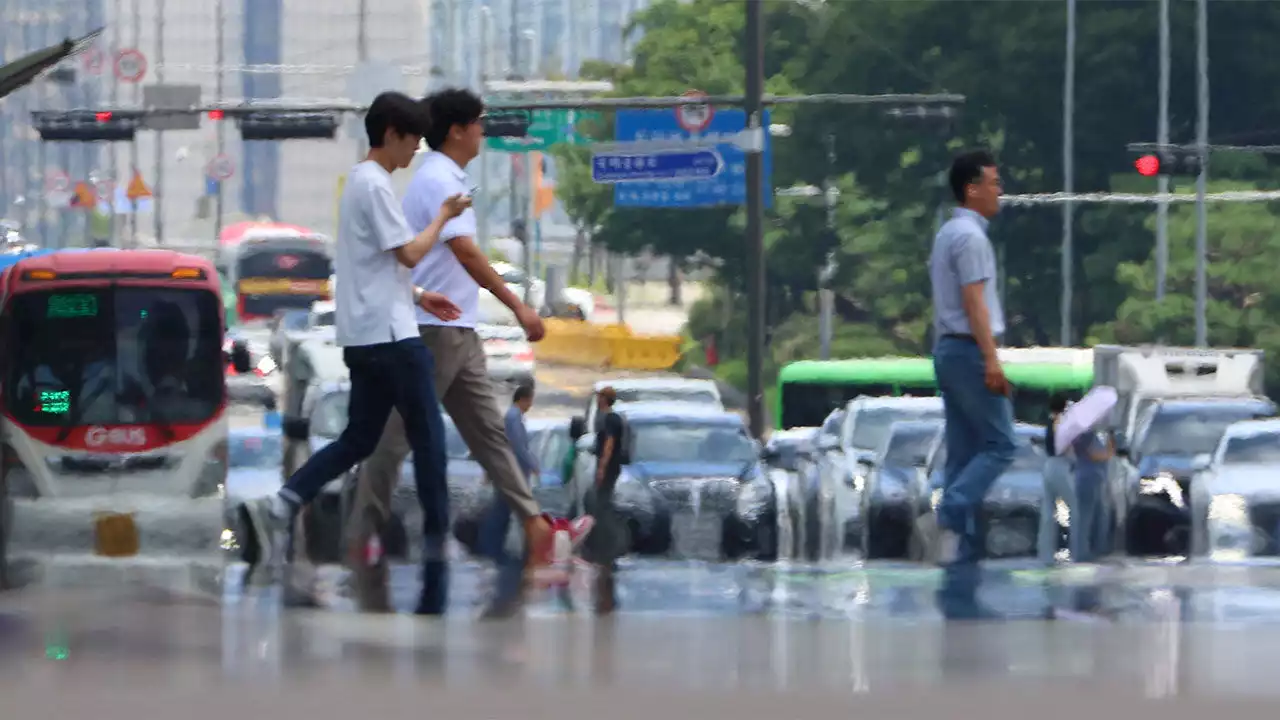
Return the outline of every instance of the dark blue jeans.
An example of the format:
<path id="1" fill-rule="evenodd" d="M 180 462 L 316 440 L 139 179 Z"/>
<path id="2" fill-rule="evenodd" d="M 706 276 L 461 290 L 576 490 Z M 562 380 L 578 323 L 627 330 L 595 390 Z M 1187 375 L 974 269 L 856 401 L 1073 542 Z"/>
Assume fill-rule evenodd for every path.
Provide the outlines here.
<path id="1" fill-rule="evenodd" d="M 1012 461 L 1015 450 L 1012 410 L 1010 398 L 990 392 L 984 384 L 985 361 L 976 343 L 965 338 L 943 337 L 936 343 L 934 355 L 935 373 L 945 406 L 945 437 L 947 457 L 944 472 L 944 489 L 937 513 L 938 527 L 960 534 L 958 562 L 975 562 L 982 557 L 985 547 L 981 534 L 980 515 L 987 492 Z"/>
<path id="2" fill-rule="evenodd" d="M 478 533 L 477 548 L 480 554 L 493 560 L 497 566 L 498 574 L 496 586 L 495 601 L 499 603 L 509 601 L 520 594 L 524 571 L 524 559 L 507 551 L 506 543 L 512 517 L 512 511 L 503 497 L 496 495 L 481 521 Z"/>
<path id="3" fill-rule="evenodd" d="M 369 456 L 377 445 L 393 408 L 397 409 L 404 420 L 407 437 L 413 452 L 415 483 L 423 510 L 424 538 L 428 546 L 443 545 L 449 524 L 444 425 L 433 382 L 435 358 L 419 337 L 413 337 L 399 342 L 344 348 L 344 357 L 350 376 L 348 423 L 340 437 L 316 453 L 290 478 L 286 486 L 304 505 L 314 500 L 324 486 Z"/>

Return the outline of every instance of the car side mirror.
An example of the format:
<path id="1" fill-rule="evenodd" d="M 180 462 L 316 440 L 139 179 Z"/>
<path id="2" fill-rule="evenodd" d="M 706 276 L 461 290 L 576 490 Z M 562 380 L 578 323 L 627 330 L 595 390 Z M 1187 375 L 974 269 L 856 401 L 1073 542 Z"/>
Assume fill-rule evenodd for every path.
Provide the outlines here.
<path id="1" fill-rule="evenodd" d="M 1212 463 L 1211 455 L 1207 454 L 1198 454 L 1193 458 L 1192 465 L 1193 470 L 1198 471 L 1204 471 L 1209 469 Z"/>
<path id="2" fill-rule="evenodd" d="M 826 436 L 818 439 L 816 443 L 817 450 L 821 452 L 826 452 L 835 450 L 839 448 L 839 442 L 837 438 L 833 436 Z"/>
<path id="3" fill-rule="evenodd" d="M 569 429 L 569 437 L 575 442 L 584 435 L 586 434 L 586 421 L 584 417 L 580 416 L 575 416 L 570 420 Z"/>
<path id="4" fill-rule="evenodd" d="M 251 371 L 251 359 L 247 344 L 243 341 L 237 341 L 233 343 L 230 353 L 230 361 L 233 368 L 237 374 L 243 374 Z"/>
<path id="5" fill-rule="evenodd" d="M 776 448 L 766 446 L 761 449 L 759 455 L 762 462 L 769 464 L 777 462 L 780 458 L 780 454 Z"/>

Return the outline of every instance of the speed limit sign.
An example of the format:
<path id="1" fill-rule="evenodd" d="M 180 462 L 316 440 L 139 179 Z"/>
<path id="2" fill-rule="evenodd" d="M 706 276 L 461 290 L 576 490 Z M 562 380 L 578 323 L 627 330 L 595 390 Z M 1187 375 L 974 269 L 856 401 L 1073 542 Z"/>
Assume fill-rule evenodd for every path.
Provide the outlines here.
<path id="1" fill-rule="evenodd" d="M 116 76 L 120 81 L 128 83 L 136 83 L 141 81 L 145 76 L 147 68 L 147 62 L 145 56 L 139 51 L 135 49 L 124 49 L 117 54 L 114 65 L 114 71 Z"/>
<path id="2" fill-rule="evenodd" d="M 234 175 L 235 166 L 230 157 L 224 154 L 219 154 L 210 161 L 205 171 L 209 177 L 219 181 L 225 181 Z"/>
<path id="3" fill-rule="evenodd" d="M 709 125 L 714 114 L 714 110 L 709 104 L 687 104 L 679 106 L 675 109 L 677 121 L 680 127 L 691 134 L 697 134 L 703 131 Z M 691 90 L 682 94 L 686 98 L 700 98 L 707 97 L 705 93 L 695 90 Z"/>

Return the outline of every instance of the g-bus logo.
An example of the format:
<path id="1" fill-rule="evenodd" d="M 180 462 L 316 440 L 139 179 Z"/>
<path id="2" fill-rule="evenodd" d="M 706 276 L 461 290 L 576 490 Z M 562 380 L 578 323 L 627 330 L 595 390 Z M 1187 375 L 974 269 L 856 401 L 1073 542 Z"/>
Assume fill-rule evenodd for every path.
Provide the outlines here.
<path id="1" fill-rule="evenodd" d="M 300 261 L 296 256 L 288 255 L 282 255 L 277 257 L 276 262 L 277 267 L 283 270 L 291 270 L 299 265 Z"/>
<path id="2" fill-rule="evenodd" d="M 106 446 L 144 446 L 147 442 L 146 430 L 142 427 L 127 427 L 107 428 L 100 426 L 94 426 L 86 430 L 85 441 L 86 446 L 94 448 Z"/>

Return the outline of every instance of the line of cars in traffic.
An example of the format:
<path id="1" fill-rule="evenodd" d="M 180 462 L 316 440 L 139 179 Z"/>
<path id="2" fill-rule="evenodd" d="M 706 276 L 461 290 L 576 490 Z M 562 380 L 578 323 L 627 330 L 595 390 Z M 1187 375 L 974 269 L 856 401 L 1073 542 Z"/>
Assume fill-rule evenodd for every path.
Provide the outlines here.
<path id="1" fill-rule="evenodd" d="M 615 410 L 626 419 L 625 461 L 615 498 L 629 530 L 631 550 L 649 555 L 672 552 L 674 538 L 698 529 L 718 540 L 712 552 L 726 559 L 796 557 L 817 560 L 856 550 L 869 559 L 923 559 L 926 549 L 917 531 L 921 518 L 936 509 L 947 459 L 940 397 L 859 396 L 832 411 L 820 427 L 775 431 L 764 444 L 751 437 L 740 415 L 726 409 L 716 383 L 705 380 L 657 377 L 606 381 L 619 395 Z M 1240 382 L 1225 371 L 1215 387 L 1170 383 L 1168 375 L 1199 378 L 1227 369 L 1218 357 L 1201 353 L 1177 357 L 1178 369 L 1155 382 L 1149 377 L 1122 393 L 1122 407 L 1105 430 L 1118 436 L 1118 454 L 1107 471 L 1103 550 L 1133 556 L 1193 555 L 1220 558 L 1280 555 L 1280 482 L 1273 481 L 1280 458 L 1280 425 L 1274 404 L 1255 390 L 1252 375 Z M 1051 525 L 1041 524 L 1041 507 L 1048 501 L 1042 475 L 1046 455 L 1043 425 L 1018 422 L 1016 458 L 988 494 L 983 512 L 989 557 L 1034 557 L 1043 532 L 1053 532 L 1052 547 L 1065 550 L 1071 509 L 1055 497 Z M 331 339 L 311 335 L 293 340 L 294 352 L 284 352 L 285 384 L 284 456 L 310 451 L 339 434 L 346 417 L 345 369 Z M 544 507 L 557 514 L 579 513 L 594 476 L 594 430 L 598 421 L 594 392 L 580 416 L 529 421 L 534 450 L 543 467 L 534 489 Z M 448 436 L 450 485 L 457 537 L 470 545 L 478 516 L 493 496 L 480 468 L 451 424 Z M 332 561 L 342 557 L 342 520 L 350 510 L 350 478 L 334 482 L 309 516 L 308 547 L 316 559 Z M 408 463 L 393 503 L 397 519 L 383 543 L 391 555 L 414 556 L 417 505 Z M 234 464 L 228 492 L 243 495 Z"/>

